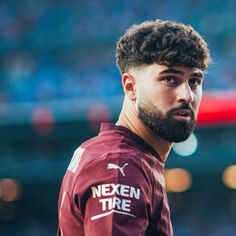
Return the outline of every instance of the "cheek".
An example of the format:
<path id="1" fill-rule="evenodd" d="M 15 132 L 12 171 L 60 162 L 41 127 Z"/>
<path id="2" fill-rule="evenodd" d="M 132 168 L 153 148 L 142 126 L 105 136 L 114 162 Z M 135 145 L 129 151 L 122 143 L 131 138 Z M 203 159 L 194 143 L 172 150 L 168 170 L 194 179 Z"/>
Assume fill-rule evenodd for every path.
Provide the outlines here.
<path id="1" fill-rule="evenodd" d="M 159 84 L 158 85 L 155 83 L 146 84 L 144 83 L 142 87 L 140 86 L 137 91 L 137 103 L 144 102 L 145 100 L 145 104 L 153 104 L 151 105 L 160 111 L 164 114 L 172 107 L 175 102 L 176 96 L 173 90 L 171 90 L 168 88 L 164 87 Z"/>
<path id="2" fill-rule="evenodd" d="M 166 114 L 170 109 L 170 108 L 174 106 L 175 102 L 175 97 L 173 93 L 168 93 L 167 91 L 163 91 L 163 90 L 161 91 L 157 91 L 153 96 L 151 99 L 151 100 L 153 104 L 162 114 Z"/>
<path id="3" fill-rule="evenodd" d="M 155 101 L 161 106 L 169 106 L 169 107 L 173 106 L 174 103 L 175 105 L 177 94 L 176 96 L 176 91 L 169 89 L 160 89 L 160 90 L 155 92 Z"/>

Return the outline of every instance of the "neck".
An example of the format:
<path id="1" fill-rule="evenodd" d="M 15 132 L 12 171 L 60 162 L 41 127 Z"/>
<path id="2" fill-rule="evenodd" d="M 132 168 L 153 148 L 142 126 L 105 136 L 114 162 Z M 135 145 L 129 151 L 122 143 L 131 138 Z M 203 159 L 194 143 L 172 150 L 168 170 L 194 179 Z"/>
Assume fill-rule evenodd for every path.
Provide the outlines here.
<path id="1" fill-rule="evenodd" d="M 154 148 L 154 149 L 159 155 L 164 162 L 167 158 L 173 144 L 164 140 L 158 136 L 153 133 L 149 128 L 147 128 L 145 124 L 139 119 L 137 110 L 135 107 L 135 103 L 130 100 L 126 97 L 125 97 L 122 109 L 118 120 L 116 124 L 119 125 L 123 126 L 129 129 L 140 137 L 151 146 Z"/>

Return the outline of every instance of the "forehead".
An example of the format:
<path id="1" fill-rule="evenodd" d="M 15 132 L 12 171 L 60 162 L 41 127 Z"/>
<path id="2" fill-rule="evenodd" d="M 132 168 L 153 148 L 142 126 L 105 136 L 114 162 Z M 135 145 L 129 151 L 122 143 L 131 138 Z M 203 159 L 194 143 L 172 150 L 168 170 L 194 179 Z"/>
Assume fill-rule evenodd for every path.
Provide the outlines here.
<path id="1" fill-rule="evenodd" d="M 169 67 L 165 65 L 161 65 L 156 63 L 154 63 L 150 65 L 145 65 L 138 67 L 130 69 L 130 72 L 135 74 L 137 76 L 149 76 L 147 77 L 154 76 L 160 76 L 169 74 L 173 75 L 172 74 L 187 76 L 194 76 L 203 77 L 204 75 L 202 71 L 198 68 L 189 67 L 185 66 L 173 66 Z"/>

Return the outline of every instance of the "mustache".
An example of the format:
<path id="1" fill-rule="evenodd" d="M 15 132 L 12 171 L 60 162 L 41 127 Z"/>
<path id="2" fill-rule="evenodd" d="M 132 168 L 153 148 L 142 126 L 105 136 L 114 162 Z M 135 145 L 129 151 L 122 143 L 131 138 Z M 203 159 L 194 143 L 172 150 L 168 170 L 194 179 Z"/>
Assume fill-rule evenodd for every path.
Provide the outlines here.
<path id="1" fill-rule="evenodd" d="M 191 117 L 194 117 L 194 113 L 193 109 L 191 105 L 187 103 L 184 103 L 180 105 L 181 106 L 175 107 L 173 108 L 168 111 L 168 114 L 171 114 L 177 111 L 185 109 L 189 110 L 191 114 Z"/>

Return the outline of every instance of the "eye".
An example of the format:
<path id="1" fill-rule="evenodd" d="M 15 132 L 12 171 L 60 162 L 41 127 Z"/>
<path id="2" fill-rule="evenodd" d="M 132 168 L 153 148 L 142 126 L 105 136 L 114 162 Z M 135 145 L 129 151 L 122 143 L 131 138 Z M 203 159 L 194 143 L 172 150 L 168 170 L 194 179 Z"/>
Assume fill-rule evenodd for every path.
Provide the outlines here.
<path id="1" fill-rule="evenodd" d="M 176 78 L 175 77 L 167 76 L 163 78 L 163 81 L 168 84 L 171 85 L 175 84 L 176 82 Z"/>
<path id="2" fill-rule="evenodd" d="M 201 86 L 202 80 L 199 78 L 191 78 L 189 81 L 189 85 L 194 88 L 198 87 L 200 84 Z"/>

